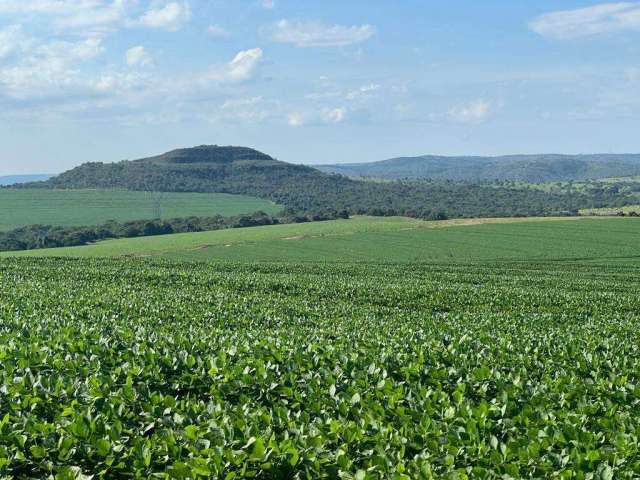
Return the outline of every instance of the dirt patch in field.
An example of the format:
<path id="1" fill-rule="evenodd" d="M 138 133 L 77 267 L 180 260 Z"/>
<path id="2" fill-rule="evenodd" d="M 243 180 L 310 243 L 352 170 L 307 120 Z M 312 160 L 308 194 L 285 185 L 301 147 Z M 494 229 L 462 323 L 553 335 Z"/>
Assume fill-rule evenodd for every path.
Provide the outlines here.
<path id="1" fill-rule="evenodd" d="M 502 218 L 481 218 L 459 219 L 455 219 L 439 221 L 426 221 L 426 228 L 440 228 L 460 226 L 467 226 L 489 224 L 516 223 L 538 222 L 555 221 L 564 221 L 579 220 L 584 217 L 569 216 L 565 217 L 524 217 Z"/>
<path id="2" fill-rule="evenodd" d="M 204 245 L 199 245 L 197 246 L 190 250 L 196 251 L 199 251 L 206 250 L 214 246 L 210 244 L 202 244 Z"/>
<path id="3" fill-rule="evenodd" d="M 311 236 L 307 235 L 297 235 L 299 236 L 284 237 L 283 240 L 303 240 L 311 238 Z"/>
<path id="4" fill-rule="evenodd" d="M 490 218 L 481 218 L 455 219 L 434 221 L 427 220 L 409 227 L 400 228 L 399 231 L 409 231 L 419 229 L 433 229 L 490 224 L 520 223 L 539 222 L 580 220 L 587 217 L 573 216 L 565 217 L 512 217 Z"/>

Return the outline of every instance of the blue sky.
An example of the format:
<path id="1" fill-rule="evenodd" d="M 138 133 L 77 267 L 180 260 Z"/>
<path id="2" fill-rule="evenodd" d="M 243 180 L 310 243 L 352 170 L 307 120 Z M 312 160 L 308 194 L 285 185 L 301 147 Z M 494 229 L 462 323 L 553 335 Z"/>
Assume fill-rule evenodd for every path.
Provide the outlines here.
<path id="1" fill-rule="evenodd" d="M 427 154 L 464 154 L 640 152 L 640 2 L 504 0 L 395 1 L 369 0 L 99 0 L 0 0 L 0 174 L 62 171 L 82 162 L 140 158 L 178 147 L 208 144 L 253 146 L 282 160 L 298 163 L 370 162 L 396 156 Z"/>

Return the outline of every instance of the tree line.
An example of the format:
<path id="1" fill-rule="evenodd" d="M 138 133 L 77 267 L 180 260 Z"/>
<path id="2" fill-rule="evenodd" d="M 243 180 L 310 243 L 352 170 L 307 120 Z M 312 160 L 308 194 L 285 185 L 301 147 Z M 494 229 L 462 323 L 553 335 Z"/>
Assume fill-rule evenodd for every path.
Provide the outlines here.
<path id="1" fill-rule="evenodd" d="M 222 216 L 177 218 L 165 220 L 142 220 L 122 222 L 112 221 L 96 226 L 69 226 L 31 225 L 0 233 L 0 251 L 13 251 L 76 246 L 86 245 L 101 240 L 120 238 L 128 238 L 192 232 L 209 231 L 233 228 L 242 228 L 269 225 L 323 221 L 349 218 L 348 212 L 329 209 L 315 212 L 300 214 L 288 210 L 281 215 L 275 216 L 262 212 L 246 215 L 227 217 Z"/>

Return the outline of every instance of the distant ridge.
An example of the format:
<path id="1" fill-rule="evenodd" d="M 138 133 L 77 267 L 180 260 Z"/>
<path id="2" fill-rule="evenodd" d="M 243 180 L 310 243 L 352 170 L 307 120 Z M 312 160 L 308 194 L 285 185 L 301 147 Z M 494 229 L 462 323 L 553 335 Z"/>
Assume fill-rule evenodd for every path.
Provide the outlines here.
<path id="1" fill-rule="evenodd" d="M 401 157 L 376 162 L 323 165 L 315 167 L 327 173 L 336 173 L 352 177 L 369 177 L 385 179 L 413 179 L 428 178 L 436 180 L 474 181 L 497 180 L 514 180 L 532 182 L 583 180 L 622 176 L 640 175 L 640 154 L 602 154 L 580 155 L 542 154 L 538 155 L 515 155 L 494 157 L 472 156 L 463 156 L 453 157 L 428 155 L 415 157 Z"/>
<path id="2" fill-rule="evenodd" d="M 53 176 L 52 174 L 29 174 L 27 175 L 16 175 L 0 176 L 0 186 L 4 186 L 23 183 L 32 182 L 43 181 L 47 180 Z"/>

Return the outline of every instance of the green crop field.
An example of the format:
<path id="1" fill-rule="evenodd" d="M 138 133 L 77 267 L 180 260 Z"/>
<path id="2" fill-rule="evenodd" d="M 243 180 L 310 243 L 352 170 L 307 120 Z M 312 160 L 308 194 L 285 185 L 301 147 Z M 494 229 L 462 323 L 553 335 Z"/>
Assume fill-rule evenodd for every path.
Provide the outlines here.
<path id="1" fill-rule="evenodd" d="M 248 479 L 509 479 L 532 478 L 583 479 L 634 479 L 640 477 L 640 268 L 636 265 L 573 265 L 562 263 L 509 263 L 486 265 L 330 265 L 308 264 L 175 263 L 137 259 L 5 259 L 0 262 L 0 478 L 75 479 Z M 591 237 L 593 248 L 600 248 L 600 237 Z"/>
<path id="2" fill-rule="evenodd" d="M 310 261 L 391 262 L 466 262 L 532 259 L 591 261 L 596 260 L 625 262 L 639 259 L 638 239 L 640 232 L 640 218 L 572 218 L 459 220 L 441 222 L 427 222 L 399 217 L 381 218 L 357 217 L 347 220 L 283 225 L 105 241 L 89 246 L 0 254 L 4 255 L 101 257 L 110 256 L 157 256 L 183 260 L 277 261 L 306 262 Z"/>
<path id="3" fill-rule="evenodd" d="M 150 219 L 156 216 L 154 194 L 143 192 L 108 190 L 60 190 L 38 189 L 0 189 L 0 230 L 8 230 L 26 225 L 39 224 L 72 226 L 101 224 L 111 220 L 121 221 Z M 160 199 L 161 215 L 164 219 L 192 216 L 212 216 L 216 215 L 229 216 L 254 212 L 260 210 L 270 213 L 277 213 L 282 209 L 269 201 L 239 195 L 186 193 L 163 193 Z"/>
<path id="4" fill-rule="evenodd" d="M 640 310 L 639 218 L 600 218 L 494 219 L 427 222 L 399 217 L 356 219 L 117 240 L 84 247 L 12 253 L 0 259 L 0 478 L 71 480 L 89 479 L 380 479 L 634 479 L 640 477 Z M 10 258 L 21 254 L 44 258 Z M 50 255 L 88 258 L 46 258 Z"/>

